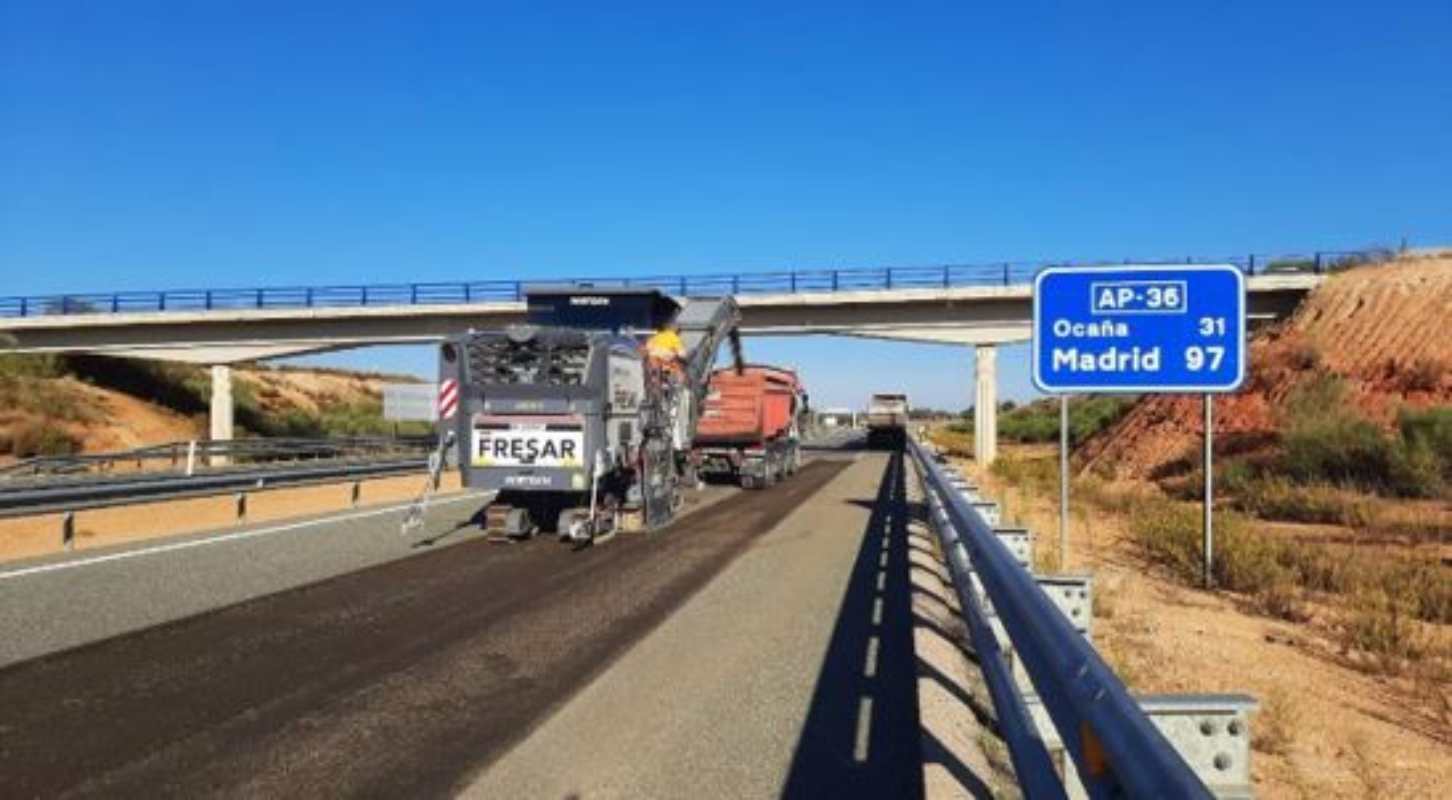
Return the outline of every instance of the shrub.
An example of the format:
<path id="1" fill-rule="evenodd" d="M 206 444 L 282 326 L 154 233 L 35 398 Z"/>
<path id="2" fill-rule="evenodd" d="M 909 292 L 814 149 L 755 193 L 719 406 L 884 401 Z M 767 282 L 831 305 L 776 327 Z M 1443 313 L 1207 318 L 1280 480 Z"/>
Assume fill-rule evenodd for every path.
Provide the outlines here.
<path id="1" fill-rule="evenodd" d="M 8 438 L 9 452 L 19 458 L 27 458 L 37 456 L 67 455 L 80 451 L 80 441 L 68 431 L 49 420 L 32 421 L 22 422 L 12 429 Z"/>
<path id="2" fill-rule="evenodd" d="M 1444 377 L 1448 372 L 1448 366 L 1440 360 L 1428 357 L 1422 357 L 1413 362 L 1403 375 L 1403 388 L 1407 391 L 1418 391 L 1429 392 L 1437 390 L 1440 386 Z"/>
<path id="3" fill-rule="evenodd" d="M 16 378 L 48 378 L 59 377 L 63 371 L 59 357 L 46 354 L 24 354 L 6 353 L 0 355 L 0 380 Z"/>
<path id="4" fill-rule="evenodd" d="M 1371 492 L 1384 492 L 1407 497 L 1430 497 L 1439 495 L 1443 487 L 1443 466 L 1431 446 L 1414 444 L 1389 436 L 1369 421 L 1347 414 L 1333 414 L 1300 420 L 1284 435 L 1279 466 L 1282 473 L 1298 483 L 1330 483 L 1355 486 Z"/>
<path id="5" fill-rule="evenodd" d="M 1423 645 L 1419 631 L 1400 598 L 1396 594 L 1380 590 L 1372 590 L 1358 595 L 1342 628 L 1342 641 L 1346 647 L 1375 656 L 1383 671 L 1398 673 L 1405 662 L 1418 660 L 1423 655 Z"/>
<path id="6" fill-rule="evenodd" d="M 1315 418 L 1334 413 L 1339 414 L 1343 412 L 1345 404 L 1346 386 L 1344 380 L 1336 374 L 1322 372 L 1315 375 L 1295 388 L 1288 396 L 1284 405 L 1283 426 L 1292 427 L 1308 418 Z"/>
<path id="7" fill-rule="evenodd" d="M 1027 443 L 1037 443 L 1057 441 L 1059 437 L 1060 414 L 1058 401 L 1054 399 L 1042 399 L 1027 405 L 1007 410 L 998 420 L 999 434 L 1006 439 Z M 1098 395 L 1071 398 L 1069 405 L 1069 426 L 1071 443 L 1077 445 L 1111 425 L 1123 416 L 1137 401 L 1131 397 Z"/>
<path id="8" fill-rule="evenodd" d="M 1321 352 L 1314 344 L 1307 342 L 1301 342 L 1290 347 L 1287 353 L 1287 360 L 1290 366 L 1298 370 L 1305 371 L 1314 369 L 1320 366 L 1322 362 Z"/>
<path id="9" fill-rule="evenodd" d="M 1001 456 L 991 464 L 990 473 L 1009 483 L 1021 486 L 1036 494 L 1058 492 L 1058 465 L 1052 458 L 1018 458 L 1010 456 Z"/>
<path id="10" fill-rule="evenodd" d="M 973 439 L 970 428 L 956 424 L 935 429 L 929 433 L 930 440 L 948 455 L 958 457 L 970 457 L 973 452 Z"/>
<path id="11" fill-rule="evenodd" d="M 1398 416 L 1398 429 L 1406 448 L 1424 451 L 1435 460 L 1443 480 L 1452 483 L 1452 407 L 1445 406 L 1420 410 L 1403 409 Z"/>
<path id="12" fill-rule="evenodd" d="M 1236 492 L 1237 504 L 1240 508 L 1262 518 L 1310 523 L 1364 526 L 1371 523 L 1375 515 L 1374 509 L 1365 499 L 1324 484 L 1296 485 L 1283 477 L 1248 479 Z"/>
<path id="13" fill-rule="evenodd" d="M 1136 507 L 1130 516 L 1129 528 L 1131 536 L 1151 557 L 1170 568 L 1177 577 L 1192 585 L 1199 585 L 1203 574 L 1203 525 L 1201 511 L 1195 507 L 1166 500 L 1146 501 Z M 1262 536 L 1249 529 L 1242 518 L 1227 513 L 1217 516 L 1212 555 L 1212 578 L 1218 586 L 1233 591 L 1254 594 L 1288 580 L 1288 573 L 1278 560 L 1279 540 Z"/>

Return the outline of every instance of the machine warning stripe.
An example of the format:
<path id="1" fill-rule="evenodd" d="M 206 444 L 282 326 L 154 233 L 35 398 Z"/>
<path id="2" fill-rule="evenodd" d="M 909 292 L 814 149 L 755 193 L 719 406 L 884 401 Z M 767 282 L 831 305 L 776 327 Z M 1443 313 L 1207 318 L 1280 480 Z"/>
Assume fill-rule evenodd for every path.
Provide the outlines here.
<path id="1" fill-rule="evenodd" d="M 445 419 L 452 418 L 457 410 L 459 394 L 458 383 L 455 379 L 447 379 L 442 381 L 440 387 L 438 405 L 440 417 Z"/>

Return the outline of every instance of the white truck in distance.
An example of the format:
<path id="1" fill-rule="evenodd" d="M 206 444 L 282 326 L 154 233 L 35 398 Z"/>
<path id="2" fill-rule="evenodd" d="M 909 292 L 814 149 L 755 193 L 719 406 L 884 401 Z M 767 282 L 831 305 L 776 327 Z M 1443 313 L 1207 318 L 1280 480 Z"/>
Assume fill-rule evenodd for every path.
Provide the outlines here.
<path id="1" fill-rule="evenodd" d="M 880 447 L 901 447 L 905 439 L 909 413 L 909 407 L 907 395 L 898 393 L 877 393 L 870 396 L 868 405 L 867 422 L 869 446 Z"/>

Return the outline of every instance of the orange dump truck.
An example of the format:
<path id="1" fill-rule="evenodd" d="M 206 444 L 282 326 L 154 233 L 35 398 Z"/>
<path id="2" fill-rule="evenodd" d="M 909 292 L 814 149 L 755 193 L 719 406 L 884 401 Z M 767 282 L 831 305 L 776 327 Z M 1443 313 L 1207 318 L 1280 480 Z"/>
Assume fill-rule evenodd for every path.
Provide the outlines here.
<path id="1" fill-rule="evenodd" d="M 749 364 L 738 373 L 733 367 L 712 372 L 693 443 L 693 457 L 698 473 L 704 477 L 738 481 L 743 488 L 761 488 L 795 472 L 799 465 L 799 422 L 807 407 L 807 397 L 796 372 L 776 367 Z"/>

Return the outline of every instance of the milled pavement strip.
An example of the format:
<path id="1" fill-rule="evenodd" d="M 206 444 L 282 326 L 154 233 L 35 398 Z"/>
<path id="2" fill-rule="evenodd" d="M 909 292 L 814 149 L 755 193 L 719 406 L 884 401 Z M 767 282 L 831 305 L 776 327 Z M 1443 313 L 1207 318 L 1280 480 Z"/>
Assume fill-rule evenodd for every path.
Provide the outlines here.
<path id="1" fill-rule="evenodd" d="M 736 561 L 522 741 L 485 770 L 462 794 L 468 797 L 777 797 L 785 784 L 871 511 L 853 502 L 875 497 L 887 457 L 875 455 L 861 458 L 758 541 Z"/>
<path id="2" fill-rule="evenodd" d="M 433 499 L 423 529 L 402 536 L 398 524 L 407 503 L 229 533 L 192 535 L 166 544 L 123 545 L 123 549 L 102 555 L 75 556 L 0 574 L 0 667 L 215 609 L 262 595 L 282 591 L 426 550 L 416 546 L 421 540 L 438 539 L 438 548 L 471 539 L 477 532 L 454 529 L 468 521 L 482 495 L 472 492 Z M 303 531 L 290 537 L 272 535 Z"/>
<path id="3" fill-rule="evenodd" d="M 422 529 L 401 535 L 399 525 L 406 503 L 224 533 L 186 534 L 159 545 L 154 542 L 124 544 L 103 554 L 67 554 L 50 556 L 0 575 L 0 667 L 214 610 L 261 596 L 281 592 L 379 564 L 478 539 L 480 531 L 468 521 L 489 493 L 468 492 L 433 498 Z M 689 494 L 687 511 L 700 510 L 735 494 L 736 488 L 714 486 Z"/>

